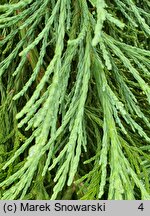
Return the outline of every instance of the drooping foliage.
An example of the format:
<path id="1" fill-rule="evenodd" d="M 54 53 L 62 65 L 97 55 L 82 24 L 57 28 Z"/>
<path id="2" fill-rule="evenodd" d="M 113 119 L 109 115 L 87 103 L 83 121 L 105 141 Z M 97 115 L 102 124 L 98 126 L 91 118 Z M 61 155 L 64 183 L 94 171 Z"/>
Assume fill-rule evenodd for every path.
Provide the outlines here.
<path id="1" fill-rule="evenodd" d="M 150 99 L 150 2 L 145 0 L 45 0 L 1 0 L 0 5 L 0 171 L 0 193 L 1 199 L 113 199 L 117 200 L 126 199 L 150 199 Z"/>

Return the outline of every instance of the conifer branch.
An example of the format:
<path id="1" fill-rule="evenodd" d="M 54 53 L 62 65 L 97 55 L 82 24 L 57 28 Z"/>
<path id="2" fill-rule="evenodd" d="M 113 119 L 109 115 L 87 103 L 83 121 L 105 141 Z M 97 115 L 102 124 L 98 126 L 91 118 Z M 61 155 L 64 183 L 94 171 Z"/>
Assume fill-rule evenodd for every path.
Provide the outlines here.
<path id="1" fill-rule="evenodd" d="M 34 0 L 9 1 L 3 0 L 0 4 L 0 130 L 0 195 L 2 200 L 7 199 L 62 199 L 66 198 L 73 199 L 113 199 L 117 200 L 128 199 L 150 199 L 149 175 L 150 167 L 150 113 L 149 109 L 150 101 L 150 53 L 149 49 L 150 27 L 149 17 L 150 7 L 148 1 L 118 0 L 111 1 L 99 0 L 58 0 L 32 1 Z"/>

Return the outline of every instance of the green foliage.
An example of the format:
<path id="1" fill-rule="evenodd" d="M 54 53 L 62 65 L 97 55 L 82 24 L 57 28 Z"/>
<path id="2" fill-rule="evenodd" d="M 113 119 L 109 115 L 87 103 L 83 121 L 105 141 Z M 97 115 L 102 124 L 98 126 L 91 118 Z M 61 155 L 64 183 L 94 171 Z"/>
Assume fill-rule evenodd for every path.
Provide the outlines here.
<path id="1" fill-rule="evenodd" d="M 12 0 L 8 1 L 4 0 L 0 3 L 0 142 L 0 192 L 1 199 L 112 199 L 117 200 L 150 199 L 150 107 L 150 50 L 150 5 L 148 1 L 128 0 L 75 0 L 35 0 Z"/>

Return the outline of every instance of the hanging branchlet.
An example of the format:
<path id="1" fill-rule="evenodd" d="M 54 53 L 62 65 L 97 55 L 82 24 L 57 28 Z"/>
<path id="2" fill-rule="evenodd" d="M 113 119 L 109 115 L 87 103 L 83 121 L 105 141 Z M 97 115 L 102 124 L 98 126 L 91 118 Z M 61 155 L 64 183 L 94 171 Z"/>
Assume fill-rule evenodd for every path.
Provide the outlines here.
<path id="1" fill-rule="evenodd" d="M 117 200 L 150 199 L 149 175 L 150 167 L 150 158 L 149 154 L 150 148 L 150 113 L 149 109 L 150 99 L 150 54 L 149 47 L 150 25 L 149 21 L 150 7 L 148 1 L 118 0 L 111 1 L 99 0 L 80 0 L 75 1 L 69 0 L 48 0 L 42 1 L 24 0 L 4 1 L 0 5 L 0 134 L 0 195 L 2 200 L 13 199 L 61 199 L 65 197 L 73 199 L 113 199 Z"/>

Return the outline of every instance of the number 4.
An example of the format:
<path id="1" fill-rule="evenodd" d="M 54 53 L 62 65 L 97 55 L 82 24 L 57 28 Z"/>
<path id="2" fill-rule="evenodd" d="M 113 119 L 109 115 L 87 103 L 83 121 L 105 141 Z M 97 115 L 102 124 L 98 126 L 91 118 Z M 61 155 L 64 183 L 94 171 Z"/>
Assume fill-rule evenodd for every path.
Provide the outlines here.
<path id="1" fill-rule="evenodd" d="M 139 210 L 143 211 L 144 209 L 143 203 L 141 203 L 138 208 Z"/>

